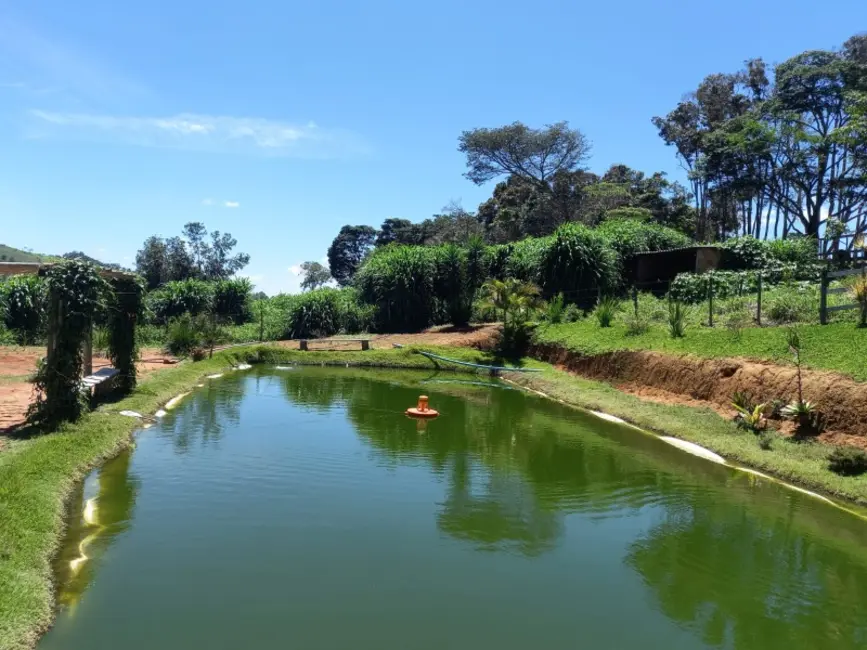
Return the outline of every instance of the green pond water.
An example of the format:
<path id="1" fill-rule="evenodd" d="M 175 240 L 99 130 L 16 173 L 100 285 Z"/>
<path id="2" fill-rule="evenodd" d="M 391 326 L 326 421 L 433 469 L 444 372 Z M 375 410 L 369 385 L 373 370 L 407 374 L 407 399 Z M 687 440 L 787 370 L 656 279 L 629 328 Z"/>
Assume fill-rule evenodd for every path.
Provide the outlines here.
<path id="1" fill-rule="evenodd" d="M 66 540 L 56 562 L 59 610 L 55 626 L 41 639 L 40 650 L 281 648 L 377 650 L 448 649 L 818 649 L 867 648 L 867 522 L 773 483 L 692 457 L 650 436 L 496 383 L 471 384 L 466 377 L 342 369 L 305 369 L 237 371 L 201 387 L 155 426 L 138 434 L 135 447 L 96 471 L 78 490 Z M 442 416 L 423 425 L 402 415 L 424 392 Z"/>

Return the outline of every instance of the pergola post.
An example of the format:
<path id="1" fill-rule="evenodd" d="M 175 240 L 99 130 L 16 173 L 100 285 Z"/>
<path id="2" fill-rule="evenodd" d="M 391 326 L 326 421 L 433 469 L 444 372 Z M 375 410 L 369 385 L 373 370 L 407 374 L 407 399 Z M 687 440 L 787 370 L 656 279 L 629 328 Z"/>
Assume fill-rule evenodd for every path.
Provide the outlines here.
<path id="1" fill-rule="evenodd" d="M 93 334 L 93 326 L 91 321 L 88 327 L 82 346 L 83 352 L 83 375 L 86 376 L 93 374 L 93 366 L 92 362 L 93 352 L 92 340 Z"/>

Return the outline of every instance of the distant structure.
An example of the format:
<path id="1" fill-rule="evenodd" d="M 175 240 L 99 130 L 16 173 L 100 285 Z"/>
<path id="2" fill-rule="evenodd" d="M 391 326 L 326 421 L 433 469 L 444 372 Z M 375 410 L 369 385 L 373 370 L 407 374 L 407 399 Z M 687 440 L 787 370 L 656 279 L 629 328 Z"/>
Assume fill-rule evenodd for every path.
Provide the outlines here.
<path id="1" fill-rule="evenodd" d="M 690 272 L 695 273 L 703 273 L 719 268 L 722 260 L 722 250 L 715 246 L 691 246 L 676 249 L 636 254 L 634 261 L 633 282 L 640 288 L 649 288 L 662 291 L 667 289 L 667 285 L 680 273 Z"/>

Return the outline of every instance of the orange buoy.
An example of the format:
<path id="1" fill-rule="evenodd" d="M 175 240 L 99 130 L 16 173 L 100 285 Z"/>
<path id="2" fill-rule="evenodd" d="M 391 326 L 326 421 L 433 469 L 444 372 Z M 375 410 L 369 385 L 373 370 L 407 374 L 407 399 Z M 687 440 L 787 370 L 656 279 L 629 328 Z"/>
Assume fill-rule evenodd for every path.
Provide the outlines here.
<path id="1" fill-rule="evenodd" d="M 417 407 L 413 407 L 409 408 L 405 411 L 406 415 L 413 417 L 426 418 L 433 418 L 438 416 L 440 414 L 436 410 L 429 408 L 428 401 L 428 397 L 422 394 L 419 398 Z"/>

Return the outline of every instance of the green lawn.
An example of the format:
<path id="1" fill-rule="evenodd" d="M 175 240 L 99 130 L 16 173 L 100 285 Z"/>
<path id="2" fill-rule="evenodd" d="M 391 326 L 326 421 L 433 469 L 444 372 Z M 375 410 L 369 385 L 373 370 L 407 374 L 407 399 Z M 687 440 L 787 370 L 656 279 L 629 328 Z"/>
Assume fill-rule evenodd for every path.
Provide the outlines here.
<path id="1" fill-rule="evenodd" d="M 790 364 L 792 358 L 787 349 L 785 327 L 744 328 L 738 338 L 724 326 L 712 328 L 695 324 L 687 328 L 685 338 L 672 339 L 665 324 L 654 323 L 646 334 L 628 336 L 621 316 L 611 328 L 600 328 L 595 318 L 591 317 L 574 323 L 540 326 L 537 332 L 539 342 L 559 344 L 575 352 L 590 355 L 619 350 L 650 350 L 673 354 L 690 354 L 706 357 L 739 357 Z M 813 368 L 837 371 L 861 381 L 867 381 L 867 329 L 857 329 L 851 321 L 823 326 L 807 324 L 797 326 L 802 344 L 802 359 L 805 365 Z"/>

